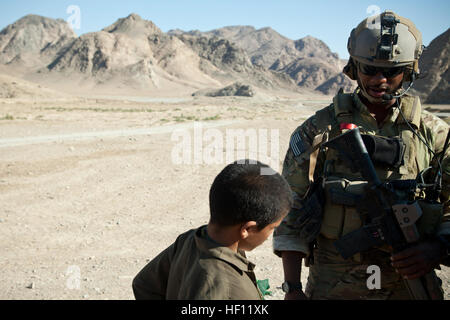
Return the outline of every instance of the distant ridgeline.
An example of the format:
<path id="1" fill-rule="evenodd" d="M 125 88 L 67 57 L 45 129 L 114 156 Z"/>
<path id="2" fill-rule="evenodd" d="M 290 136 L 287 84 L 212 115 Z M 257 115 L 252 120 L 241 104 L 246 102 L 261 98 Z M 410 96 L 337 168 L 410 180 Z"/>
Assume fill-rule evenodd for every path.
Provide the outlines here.
<path id="1" fill-rule="evenodd" d="M 191 88 L 192 93 L 207 89 L 218 90 L 236 83 L 253 88 L 272 89 L 284 89 L 301 92 L 335 94 L 340 87 L 349 92 L 356 85 L 341 73 L 345 62 L 323 42 L 310 36 L 294 41 L 283 36 L 270 28 L 256 29 L 250 26 L 238 26 L 226 27 L 206 32 L 173 30 L 163 33 L 153 22 L 142 19 L 138 14 L 132 14 L 99 31 L 85 34 L 78 37 L 63 19 L 56 20 L 35 15 L 27 15 L 0 31 L 0 63 L 10 70 L 17 70 L 17 74 L 31 81 L 45 81 L 58 84 L 62 79 L 88 89 L 112 88 L 150 92 L 170 88 Z M 423 54 L 422 74 L 429 74 L 426 81 L 417 81 L 417 88 L 422 97 L 434 102 L 448 103 L 448 30 Z M 253 96 L 247 91 L 244 96 Z"/>

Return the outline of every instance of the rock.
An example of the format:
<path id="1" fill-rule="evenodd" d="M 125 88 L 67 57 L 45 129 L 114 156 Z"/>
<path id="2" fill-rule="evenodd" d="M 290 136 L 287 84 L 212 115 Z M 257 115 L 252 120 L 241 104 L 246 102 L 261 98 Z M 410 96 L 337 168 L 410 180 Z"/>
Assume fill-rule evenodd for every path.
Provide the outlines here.
<path id="1" fill-rule="evenodd" d="M 202 95 L 211 97 L 228 96 L 234 96 L 253 97 L 254 95 L 254 91 L 250 85 L 243 84 L 239 82 L 235 82 L 235 83 L 221 89 L 215 90 L 201 90 L 194 93 L 193 96 L 197 96 Z"/>

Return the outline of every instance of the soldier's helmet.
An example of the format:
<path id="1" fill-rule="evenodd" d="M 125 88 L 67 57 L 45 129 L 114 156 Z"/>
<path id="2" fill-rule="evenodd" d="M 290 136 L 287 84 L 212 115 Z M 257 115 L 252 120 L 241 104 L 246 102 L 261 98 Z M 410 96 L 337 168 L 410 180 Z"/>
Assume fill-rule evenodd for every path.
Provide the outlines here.
<path id="1" fill-rule="evenodd" d="M 350 57 L 349 61 L 343 72 L 353 80 L 356 80 L 356 63 L 361 63 L 377 67 L 396 67 L 405 66 L 405 80 L 410 82 L 412 77 L 417 77 L 419 73 L 418 62 L 423 50 L 422 41 L 422 35 L 411 20 L 400 16 L 391 11 L 386 11 L 380 14 L 372 16 L 365 19 L 355 28 L 351 32 L 348 42 L 347 47 Z"/>

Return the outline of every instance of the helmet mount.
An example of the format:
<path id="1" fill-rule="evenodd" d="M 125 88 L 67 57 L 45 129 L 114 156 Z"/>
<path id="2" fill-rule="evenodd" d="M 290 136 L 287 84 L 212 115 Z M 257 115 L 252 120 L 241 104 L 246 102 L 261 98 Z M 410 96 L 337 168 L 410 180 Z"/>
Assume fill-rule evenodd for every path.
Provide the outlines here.
<path id="1" fill-rule="evenodd" d="M 394 55 L 394 47 L 398 42 L 398 35 L 395 31 L 397 23 L 400 23 L 400 20 L 393 15 L 387 14 L 381 17 L 381 33 L 379 46 L 377 48 L 376 58 L 380 60 L 388 60 L 393 59 Z"/>

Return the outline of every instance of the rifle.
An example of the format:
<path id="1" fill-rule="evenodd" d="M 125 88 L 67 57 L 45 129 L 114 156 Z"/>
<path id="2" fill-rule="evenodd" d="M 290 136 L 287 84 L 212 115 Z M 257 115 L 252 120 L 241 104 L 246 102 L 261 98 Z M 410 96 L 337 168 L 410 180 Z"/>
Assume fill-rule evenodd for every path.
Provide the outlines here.
<path id="1" fill-rule="evenodd" d="M 359 129 L 355 128 L 323 144 L 323 146 L 337 150 L 342 158 L 353 172 L 359 172 L 363 178 L 368 182 L 364 198 L 356 208 L 364 218 L 364 222 L 362 227 L 345 235 L 333 243 L 340 254 L 346 259 L 359 252 L 378 246 L 386 244 L 392 247 L 394 253 L 401 251 L 419 240 L 419 235 L 415 223 L 420 218 L 422 211 L 416 202 L 397 202 L 392 189 L 392 184 L 381 182 L 377 175 L 372 161 L 363 142 Z M 442 299 L 441 292 L 434 271 L 418 279 L 410 280 L 404 280 L 412 299 L 419 300 Z M 407 186 L 414 184 L 415 180 L 405 180 L 400 182 Z"/>

